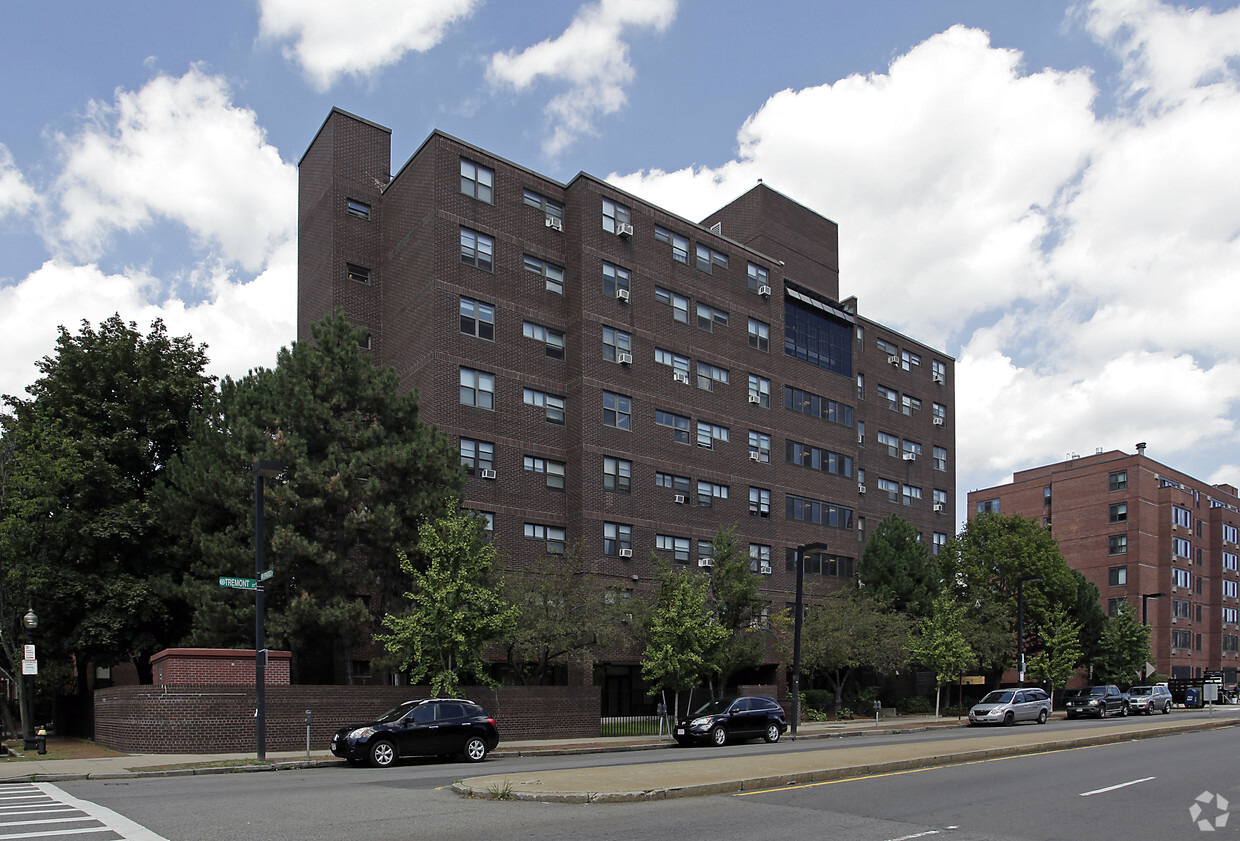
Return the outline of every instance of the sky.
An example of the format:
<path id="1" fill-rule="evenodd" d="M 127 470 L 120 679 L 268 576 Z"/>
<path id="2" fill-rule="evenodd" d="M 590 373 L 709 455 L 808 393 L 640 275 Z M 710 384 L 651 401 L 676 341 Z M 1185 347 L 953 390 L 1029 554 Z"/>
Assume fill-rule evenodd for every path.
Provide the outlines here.
<path id="1" fill-rule="evenodd" d="M 700 219 L 753 186 L 759 179 L 839 224 L 841 297 L 858 296 L 860 313 L 956 358 L 958 518 L 968 491 L 1008 481 L 1015 470 L 1146 441 L 1148 456 L 1207 481 L 1240 484 L 1240 291 L 1240 9 L 1228 2 L 1185 7 L 1148 0 L 1000 3 L 989 0 L 766 0 L 544 0 L 538 3 L 485 0 L 224 0 L 212 4 L 114 0 L 5 4 L 0 39 L 0 359 L 0 394 L 23 394 L 63 325 L 73 332 L 117 313 L 145 330 L 155 318 L 207 345 L 213 374 L 238 376 L 274 364 L 276 351 L 295 339 L 297 162 L 333 105 L 393 129 L 394 171 L 436 128 L 564 182 L 583 170 L 690 219 Z"/>

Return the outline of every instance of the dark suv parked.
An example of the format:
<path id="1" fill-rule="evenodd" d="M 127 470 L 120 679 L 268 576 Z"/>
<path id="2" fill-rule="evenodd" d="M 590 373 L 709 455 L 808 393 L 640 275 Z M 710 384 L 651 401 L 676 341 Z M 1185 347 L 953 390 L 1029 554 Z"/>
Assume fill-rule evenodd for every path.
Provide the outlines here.
<path id="1" fill-rule="evenodd" d="M 1102 685 L 1081 689 L 1078 695 L 1066 699 L 1066 718 L 1071 719 L 1081 715 L 1089 715 L 1103 718 L 1111 714 L 1128 715 L 1128 697 L 1114 685 Z"/>
<path id="2" fill-rule="evenodd" d="M 374 767 L 388 767 L 401 757 L 424 755 L 459 756 L 470 762 L 482 761 L 497 745 L 499 738 L 496 723 L 480 706 L 466 699 L 434 698 L 403 703 L 368 724 L 342 728 L 333 735 L 330 747 L 333 754 L 355 765 L 367 761 Z"/>
<path id="3" fill-rule="evenodd" d="M 762 696 L 741 696 L 710 701 L 678 720 L 674 732 L 674 737 L 679 744 L 684 745 L 699 741 L 721 746 L 731 740 L 741 740 L 760 737 L 769 743 L 777 742 L 787 727 L 783 709 L 773 698 Z"/>

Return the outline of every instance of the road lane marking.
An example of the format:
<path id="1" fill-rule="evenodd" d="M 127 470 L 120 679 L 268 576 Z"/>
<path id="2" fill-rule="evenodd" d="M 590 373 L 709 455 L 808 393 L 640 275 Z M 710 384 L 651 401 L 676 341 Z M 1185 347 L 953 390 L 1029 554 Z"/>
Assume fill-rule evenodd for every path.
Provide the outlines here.
<path id="1" fill-rule="evenodd" d="M 1122 783 L 1107 787 L 1086 792 L 1080 793 L 1079 796 L 1085 797 L 1108 792 L 1149 781 L 1157 778 L 1151 776 Z"/>
<path id="2" fill-rule="evenodd" d="M 899 838 L 889 839 L 889 841 L 912 841 L 912 839 L 916 839 L 939 834 L 939 830 L 931 830 L 922 832 L 898 837 Z"/>
<path id="3" fill-rule="evenodd" d="M 79 799 L 53 785 L 45 783 L 35 783 L 34 787 L 57 802 L 73 807 L 85 813 L 127 841 L 168 841 L 167 839 L 114 811 L 93 802 Z M 99 827 L 85 830 L 58 830 L 47 834 L 51 835 L 80 834 L 84 832 L 100 832 Z M 21 838 L 21 834 L 5 838 Z"/>

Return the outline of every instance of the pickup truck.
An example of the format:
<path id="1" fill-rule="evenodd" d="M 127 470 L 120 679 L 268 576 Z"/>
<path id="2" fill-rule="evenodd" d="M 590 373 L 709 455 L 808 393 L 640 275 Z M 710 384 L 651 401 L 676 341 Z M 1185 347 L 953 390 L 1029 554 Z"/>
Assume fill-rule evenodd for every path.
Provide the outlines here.
<path id="1" fill-rule="evenodd" d="M 1068 698 L 1066 702 L 1066 718 L 1072 719 L 1080 715 L 1088 715 L 1102 718 L 1112 714 L 1127 716 L 1129 703 L 1127 695 L 1114 685 L 1100 685 L 1081 689 L 1077 695 Z"/>

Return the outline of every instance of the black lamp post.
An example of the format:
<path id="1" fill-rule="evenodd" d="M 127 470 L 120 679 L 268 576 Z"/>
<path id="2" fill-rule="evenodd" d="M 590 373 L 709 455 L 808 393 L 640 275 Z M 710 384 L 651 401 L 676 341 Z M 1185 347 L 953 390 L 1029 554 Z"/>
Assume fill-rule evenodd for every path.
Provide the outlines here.
<path id="1" fill-rule="evenodd" d="M 1024 610 L 1023 589 L 1025 582 L 1042 581 L 1043 576 L 1029 576 L 1018 579 L 1018 626 L 1017 630 L 1018 638 L 1018 686 L 1024 687 L 1025 678 L 1025 668 L 1023 614 Z"/>
<path id="2" fill-rule="evenodd" d="M 264 495 L 263 478 L 278 476 L 284 469 L 284 464 L 273 461 L 256 460 L 252 466 L 255 483 L 255 576 L 256 580 L 255 653 L 256 731 L 257 760 L 265 760 L 266 749 L 265 738 L 265 669 L 267 657 L 264 622 L 265 602 L 263 574 L 265 570 L 264 553 Z"/>
<path id="3" fill-rule="evenodd" d="M 817 542 L 798 546 L 795 551 L 796 573 L 796 590 L 794 610 L 794 637 L 791 718 L 791 736 L 796 737 L 798 730 L 800 703 L 800 677 L 801 645 L 804 599 L 804 556 L 807 551 L 825 551 L 828 547 L 826 543 Z"/>
<path id="4" fill-rule="evenodd" d="M 1165 592 L 1157 592 L 1148 594 L 1141 594 L 1142 602 L 1142 622 L 1148 629 L 1148 599 L 1161 598 L 1167 595 Z M 1142 674 L 1142 682 L 1144 683 L 1147 677 L 1147 671 L 1143 663 Z"/>
<path id="5" fill-rule="evenodd" d="M 23 659 L 22 677 L 23 683 L 23 696 L 25 704 L 24 727 L 24 747 L 26 751 L 36 750 L 37 742 L 34 730 L 34 675 L 37 668 L 37 661 L 33 653 L 33 631 L 38 627 L 38 618 L 31 607 L 23 618 L 23 624 L 26 629 L 26 650 Z"/>

